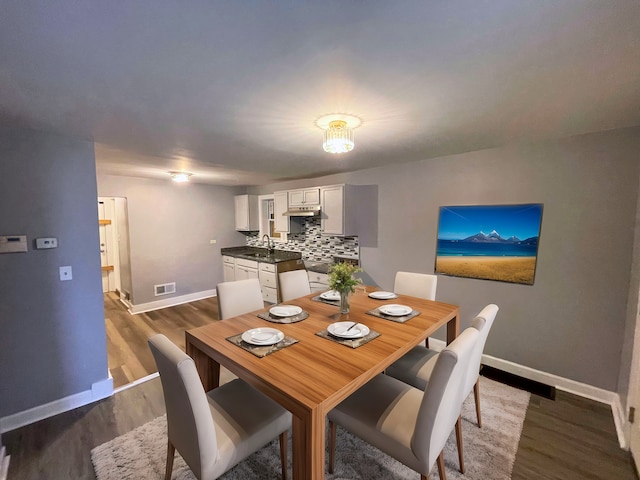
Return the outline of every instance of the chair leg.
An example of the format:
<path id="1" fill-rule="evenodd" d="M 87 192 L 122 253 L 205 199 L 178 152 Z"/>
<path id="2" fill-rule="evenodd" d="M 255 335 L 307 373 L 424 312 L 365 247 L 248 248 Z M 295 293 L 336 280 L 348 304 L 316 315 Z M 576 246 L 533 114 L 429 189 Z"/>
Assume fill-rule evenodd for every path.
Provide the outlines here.
<path id="1" fill-rule="evenodd" d="M 174 459 L 175 453 L 175 447 L 169 439 L 168 444 L 166 465 L 165 480 L 171 480 Z"/>
<path id="2" fill-rule="evenodd" d="M 336 433 L 337 429 L 335 423 L 330 421 L 329 424 L 329 473 L 333 474 L 334 472 L 335 455 L 336 439 Z"/>
<path id="3" fill-rule="evenodd" d="M 459 416 L 455 426 L 456 438 L 460 468 L 460 472 L 464 474 L 465 470 L 463 454 L 462 428 L 461 421 L 461 417 Z"/>
<path id="4" fill-rule="evenodd" d="M 440 479 L 441 480 L 446 480 L 446 476 L 445 467 L 444 463 L 443 452 L 441 452 L 438 457 L 437 460 L 438 471 Z"/>
<path id="5" fill-rule="evenodd" d="M 288 431 L 285 431 L 280 434 L 279 438 L 280 448 L 281 465 L 282 473 L 282 480 L 287 480 L 287 447 Z"/>
<path id="6" fill-rule="evenodd" d="M 481 416 L 480 403 L 480 396 L 479 377 L 474 386 L 474 398 L 476 407 L 476 411 L 478 426 L 480 429 L 482 426 Z"/>
<path id="7" fill-rule="evenodd" d="M 425 340 L 425 347 L 428 348 L 429 348 L 429 338 L 428 336 Z"/>

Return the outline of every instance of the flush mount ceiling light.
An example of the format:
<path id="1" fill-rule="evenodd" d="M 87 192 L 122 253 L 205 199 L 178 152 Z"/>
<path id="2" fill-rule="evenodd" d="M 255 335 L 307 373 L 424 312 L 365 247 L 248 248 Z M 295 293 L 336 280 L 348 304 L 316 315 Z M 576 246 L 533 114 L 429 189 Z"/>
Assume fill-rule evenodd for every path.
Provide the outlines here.
<path id="1" fill-rule="evenodd" d="M 324 130 L 323 145 L 323 149 L 329 153 L 345 153 L 354 149 L 354 136 L 353 129 L 358 127 L 362 123 L 359 118 L 351 115 L 341 114 L 331 114 L 320 117 L 316 122 L 316 125 Z"/>
<path id="2" fill-rule="evenodd" d="M 184 172 L 173 171 L 169 173 L 173 181 L 178 183 L 187 182 L 189 181 L 189 177 L 193 175 L 192 173 Z"/>

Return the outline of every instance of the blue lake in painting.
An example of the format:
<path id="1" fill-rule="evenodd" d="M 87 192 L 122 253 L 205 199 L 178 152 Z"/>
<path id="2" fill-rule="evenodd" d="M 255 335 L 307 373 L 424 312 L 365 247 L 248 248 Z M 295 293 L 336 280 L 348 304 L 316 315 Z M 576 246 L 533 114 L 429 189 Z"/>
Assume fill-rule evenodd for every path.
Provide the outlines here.
<path id="1" fill-rule="evenodd" d="M 438 239 L 436 256 L 470 256 L 523 257 L 535 257 L 537 253 L 537 245 L 530 245 L 511 243 L 485 243 L 467 242 L 455 240 L 446 240 Z"/>

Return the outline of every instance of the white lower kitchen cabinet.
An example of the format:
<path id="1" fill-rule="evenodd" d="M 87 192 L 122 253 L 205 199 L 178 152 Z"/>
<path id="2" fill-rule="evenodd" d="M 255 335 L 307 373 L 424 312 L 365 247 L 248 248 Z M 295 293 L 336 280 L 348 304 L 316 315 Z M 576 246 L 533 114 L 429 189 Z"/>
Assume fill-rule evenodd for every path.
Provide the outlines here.
<path id="1" fill-rule="evenodd" d="M 223 258 L 223 282 L 235 281 L 235 259 L 232 257 L 224 255 Z"/>
<path id="2" fill-rule="evenodd" d="M 278 292 L 277 269 L 276 264 L 264 263 L 260 263 L 259 270 L 259 278 L 264 302 L 278 303 Z"/>
<path id="3" fill-rule="evenodd" d="M 278 274 L 283 272 L 305 268 L 302 259 L 293 259 L 275 262 L 276 263 L 265 262 L 227 255 L 222 255 L 223 259 L 223 265 L 224 281 L 234 281 L 255 278 L 259 279 L 264 302 L 275 303 L 279 303 L 281 300 L 278 284 Z"/>
<path id="4" fill-rule="evenodd" d="M 258 269 L 258 262 L 244 259 L 236 258 L 235 261 L 235 281 L 242 280 L 252 278 L 259 278 Z"/>

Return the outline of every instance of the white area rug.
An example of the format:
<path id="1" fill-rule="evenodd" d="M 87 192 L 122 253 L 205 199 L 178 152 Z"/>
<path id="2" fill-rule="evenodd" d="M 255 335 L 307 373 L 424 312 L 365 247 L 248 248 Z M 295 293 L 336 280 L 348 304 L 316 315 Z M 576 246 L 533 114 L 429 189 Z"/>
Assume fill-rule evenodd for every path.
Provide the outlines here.
<path id="1" fill-rule="evenodd" d="M 445 459 L 447 478 L 451 480 L 510 480 L 523 423 L 530 397 L 529 393 L 481 377 L 481 401 L 483 424 L 481 429 L 476 426 L 475 408 L 472 395 L 466 400 L 463 410 L 463 433 L 466 474 L 459 473 L 454 433 L 450 437 L 445 449 Z M 97 480 L 163 479 L 166 457 L 166 418 L 162 416 L 138 428 L 93 449 L 91 453 Z M 326 474 L 326 480 L 361 479 L 365 480 L 384 479 L 414 480 L 420 477 L 413 471 L 347 432 L 338 427 L 336 463 L 335 475 Z M 274 441 L 222 476 L 221 480 L 280 479 L 278 442 Z M 176 455 L 172 479 L 177 480 L 196 480 L 180 456 Z M 437 469 L 434 465 L 430 478 L 438 478 Z"/>

